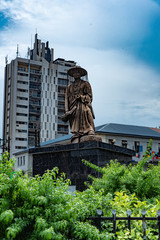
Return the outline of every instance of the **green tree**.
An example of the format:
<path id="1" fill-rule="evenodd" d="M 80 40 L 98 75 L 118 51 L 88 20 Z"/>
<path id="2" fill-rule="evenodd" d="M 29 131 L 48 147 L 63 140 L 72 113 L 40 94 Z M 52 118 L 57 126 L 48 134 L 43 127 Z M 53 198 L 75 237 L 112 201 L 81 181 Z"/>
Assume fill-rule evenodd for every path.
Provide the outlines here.
<path id="1" fill-rule="evenodd" d="M 0 160 L 0 226 L 1 224 L 0 233 L 0 239 L 14 239 L 18 240 L 23 239 L 34 240 L 56 239 L 54 240 L 64 239 L 110 239 L 110 237 L 103 233 L 100 233 L 96 227 L 85 221 L 86 217 L 96 214 L 96 209 L 105 203 L 107 198 L 103 196 L 92 188 L 87 190 L 82 193 L 78 192 L 73 195 L 68 191 L 70 180 L 65 179 L 65 174 L 58 174 L 58 169 L 56 168 L 50 171 L 48 170 L 42 177 L 38 176 L 30 178 L 26 175 L 23 176 L 22 172 L 17 172 L 12 178 L 11 176 L 14 166 L 14 161 L 8 158 L 7 153 L 5 153 Z"/>
<path id="2" fill-rule="evenodd" d="M 144 168 L 151 157 L 152 140 L 148 145 L 147 149 L 142 160 L 135 166 L 129 165 L 130 166 L 122 165 L 117 161 L 111 160 L 109 164 L 102 168 L 88 162 L 90 161 L 82 160 L 85 165 L 89 166 L 102 174 L 102 177 L 96 178 L 92 176 L 88 176 L 92 179 L 92 186 L 96 191 L 103 190 L 104 195 L 108 193 L 114 194 L 116 192 L 120 191 L 124 191 L 131 194 L 135 193 L 138 198 L 142 200 L 155 198 L 160 198 L 160 163 L 157 167 L 149 163 L 144 171 Z"/>

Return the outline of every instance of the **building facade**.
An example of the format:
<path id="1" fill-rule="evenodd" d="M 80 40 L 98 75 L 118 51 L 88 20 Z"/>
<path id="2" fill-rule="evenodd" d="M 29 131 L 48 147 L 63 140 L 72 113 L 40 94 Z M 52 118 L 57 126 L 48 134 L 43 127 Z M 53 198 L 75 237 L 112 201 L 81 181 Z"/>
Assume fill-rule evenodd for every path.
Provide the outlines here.
<path id="1" fill-rule="evenodd" d="M 29 58 L 21 58 L 17 56 L 11 63 L 7 64 L 5 68 L 5 78 L 4 101 L 3 137 L 5 140 L 3 151 L 8 150 L 11 156 L 16 152 L 33 146 L 39 145 L 39 143 L 65 135 L 69 133 L 69 128 L 68 123 L 63 123 L 60 118 L 64 111 L 65 92 L 66 86 L 73 80 L 67 78 L 67 70 L 77 64 L 73 61 L 69 61 L 59 58 L 54 61 L 54 52 L 52 48 L 49 48 L 49 42 L 44 43 L 38 38 L 36 33 L 35 38 L 34 48 L 29 51 Z"/>
<path id="2" fill-rule="evenodd" d="M 109 123 L 110 124 L 105 124 L 96 128 L 96 134 L 101 137 L 103 142 L 119 146 L 130 149 L 135 151 L 136 155 L 131 158 L 135 161 L 139 161 L 142 159 L 147 148 L 148 143 L 152 140 L 152 145 L 153 159 L 151 160 L 156 160 L 156 158 L 158 162 L 160 159 L 160 132 L 158 132 L 158 130 L 159 129 L 142 126 L 128 125 L 123 124 Z"/>
<path id="3" fill-rule="evenodd" d="M 151 158 L 151 162 L 157 164 L 158 161 L 160 161 L 160 133 L 159 129 L 153 129 L 148 127 L 120 124 L 110 123 L 106 124 L 96 127 L 95 130 L 96 136 L 101 137 L 103 143 L 107 143 L 116 146 L 120 147 L 125 148 L 124 151 L 127 149 L 135 151 L 135 155 L 131 157 L 133 162 L 137 162 L 141 160 L 147 148 L 148 143 L 152 138 L 152 151 L 153 153 Z M 32 176 L 33 162 L 33 152 L 38 150 L 34 149 L 28 149 L 22 150 L 16 153 L 15 157 L 17 160 L 17 169 L 21 169 L 25 172 L 29 171 Z M 71 141 L 71 134 L 70 134 L 54 139 L 44 142 L 41 144 L 41 148 L 47 149 L 50 147 L 65 145 L 69 144 Z M 114 160 L 113 155 L 111 160 Z M 74 145 L 73 148 L 74 150 Z"/>

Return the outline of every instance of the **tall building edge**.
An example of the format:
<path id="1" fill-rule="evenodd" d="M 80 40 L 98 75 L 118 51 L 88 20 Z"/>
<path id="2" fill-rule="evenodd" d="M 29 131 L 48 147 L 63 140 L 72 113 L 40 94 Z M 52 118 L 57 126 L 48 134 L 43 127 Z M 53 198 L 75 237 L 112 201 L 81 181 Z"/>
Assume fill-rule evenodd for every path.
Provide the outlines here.
<path id="1" fill-rule="evenodd" d="M 35 38 L 34 48 L 30 50 L 30 54 L 29 58 L 23 58 L 17 57 L 5 66 L 4 83 L 4 97 L 3 120 L 3 139 L 6 139 L 4 150 L 10 151 L 11 158 L 14 153 L 36 145 L 42 142 L 60 137 L 69 133 L 69 124 L 62 122 L 60 116 L 65 112 L 65 94 L 66 86 L 74 79 L 68 79 L 67 74 L 68 69 L 76 65 L 76 62 L 59 58 L 54 60 L 54 49 L 49 47 L 49 42 L 44 43 L 39 39 L 36 33 Z"/>
<path id="2" fill-rule="evenodd" d="M 7 78 L 7 65 L 5 66 L 4 77 L 4 91 L 3 106 L 3 120 L 2 129 L 3 135 L 2 148 L 3 146 L 2 150 L 3 152 L 5 151 L 4 140 L 5 138 L 6 140 L 6 123 L 5 125 L 6 121 L 6 88 L 7 82 L 6 84 Z"/>

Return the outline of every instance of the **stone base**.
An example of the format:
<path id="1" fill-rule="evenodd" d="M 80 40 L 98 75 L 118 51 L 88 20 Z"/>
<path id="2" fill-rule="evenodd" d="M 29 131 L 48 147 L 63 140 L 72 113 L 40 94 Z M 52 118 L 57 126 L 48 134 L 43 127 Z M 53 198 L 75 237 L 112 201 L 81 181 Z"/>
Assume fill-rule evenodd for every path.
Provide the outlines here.
<path id="1" fill-rule="evenodd" d="M 80 138 L 80 142 L 86 142 L 91 141 L 102 142 L 102 139 L 101 138 L 94 135 L 86 135 Z"/>
<path id="2" fill-rule="evenodd" d="M 88 160 L 88 161 L 101 167 L 104 167 L 108 162 L 109 164 L 111 159 L 116 159 L 122 164 L 129 165 L 132 161 L 132 156 L 136 153 L 132 150 L 109 144 L 98 141 L 89 141 L 85 142 L 81 142 L 75 144 L 57 145 L 51 147 L 47 147 L 33 148 L 29 149 L 29 153 L 33 155 L 33 176 L 38 174 L 42 175 L 47 169 L 53 169 L 56 165 L 59 169 L 59 172 L 65 172 L 67 178 L 71 179 L 72 185 L 75 185 L 78 190 L 85 190 L 84 182 L 89 180 L 87 175 L 91 174 L 92 176 L 99 177 L 100 173 L 91 168 L 86 166 L 82 163 L 82 159 Z M 94 135 L 90 137 L 95 137 Z"/>

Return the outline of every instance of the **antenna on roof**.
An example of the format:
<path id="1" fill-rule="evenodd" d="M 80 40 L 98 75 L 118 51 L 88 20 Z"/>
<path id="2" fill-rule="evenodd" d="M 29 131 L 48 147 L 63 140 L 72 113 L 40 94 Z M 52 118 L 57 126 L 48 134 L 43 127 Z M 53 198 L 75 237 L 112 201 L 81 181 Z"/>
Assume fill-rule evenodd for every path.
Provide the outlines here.
<path id="1" fill-rule="evenodd" d="M 5 58 L 5 62 L 7 66 L 8 63 L 8 54 Z"/>
<path id="2" fill-rule="evenodd" d="M 17 46 L 16 57 L 20 56 L 19 55 L 19 45 L 17 43 Z"/>
<path id="3" fill-rule="evenodd" d="M 27 60 L 30 56 L 30 48 L 28 46 L 27 53 Z"/>
<path id="4" fill-rule="evenodd" d="M 31 50 L 32 48 L 32 33 L 31 35 Z"/>

